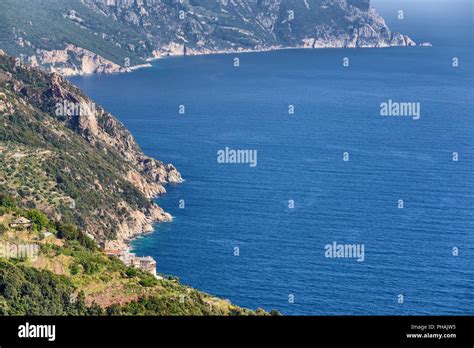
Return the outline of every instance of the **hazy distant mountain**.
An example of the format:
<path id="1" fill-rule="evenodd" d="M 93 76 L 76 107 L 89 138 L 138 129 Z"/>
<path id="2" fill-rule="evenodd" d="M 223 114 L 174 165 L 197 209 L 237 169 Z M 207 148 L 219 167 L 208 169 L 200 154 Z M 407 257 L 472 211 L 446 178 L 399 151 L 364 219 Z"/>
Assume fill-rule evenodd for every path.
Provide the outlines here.
<path id="1" fill-rule="evenodd" d="M 371 6 L 369 0 L 45 0 L 31 0 L 21 4 L 16 0 L 3 0 L 0 4 L 0 44 L 8 53 L 16 55 L 23 54 L 33 65 L 37 64 L 68 75 L 84 73 L 125 71 L 130 66 L 145 63 L 145 59 L 165 55 L 200 54 L 293 47 L 319 48 L 326 47 L 382 47 L 415 45 L 411 39 L 399 33 L 392 33 L 383 20 Z"/>

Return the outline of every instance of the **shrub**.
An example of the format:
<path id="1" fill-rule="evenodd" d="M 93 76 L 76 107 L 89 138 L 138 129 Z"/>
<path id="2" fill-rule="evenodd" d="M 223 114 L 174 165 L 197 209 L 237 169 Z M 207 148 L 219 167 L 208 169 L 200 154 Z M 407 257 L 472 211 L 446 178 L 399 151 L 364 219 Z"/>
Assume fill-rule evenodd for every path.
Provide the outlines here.
<path id="1" fill-rule="evenodd" d="M 3 224 L 0 224 L 0 234 L 2 234 L 6 232 L 7 230 L 8 232 L 8 228 Z"/>
<path id="2" fill-rule="evenodd" d="M 70 273 L 73 275 L 77 275 L 79 273 L 80 269 L 79 264 L 75 262 L 73 263 L 69 266 Z"/>
<path id="3" fill-rule="evenodd" d="M 3 207 L 11 209 L 16 208 L 17 204 L 16 205 L 16 200 L 11 196 L 3 193 L 1 194 L 0 195 L 0 206 Z"/>
<path id="4" fill-rule="evenodd" d="M 157 285 L 158 284 L 158 280 L 152 275 L 146 275 L 140 280 L 139 284 L 145 287 L 152 287 Z"/>
<path id="5" fill-rule="evenodd" d="M 128 278 L 132 278 L 137 276 L 138 274 L 138 273 L 137 269 L 136 269 L 132 267 L 128 267 L 126 271 L 125 270 L 125 274 Z"/>

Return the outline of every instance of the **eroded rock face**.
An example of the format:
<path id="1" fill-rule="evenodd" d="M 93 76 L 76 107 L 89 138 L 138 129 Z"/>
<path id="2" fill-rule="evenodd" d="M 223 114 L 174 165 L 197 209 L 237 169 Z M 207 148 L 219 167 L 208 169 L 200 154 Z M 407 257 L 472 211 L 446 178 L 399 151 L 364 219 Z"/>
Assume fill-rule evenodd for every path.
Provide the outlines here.
<path id="1" fill-rule="evenodd" d="M 52 74 L 50 87 L 47 93 L 49 98 L 49 103 L 54 105 L 68 103 L 93 106 L 93 110 L 85 115 L 73 115 L 65 119 L 64 123 L 81 135 L 90 143 L 105 145 L 105 148 L 112 150 L 119 154 L 124 160 L 132 164 L 132 170 L 126 173 L 126 178 L 135 185 L 140 188 L 145 195 L 150 198 L 166 192 L 163 185 L 170 183 L 181 183 L 182 179 L 180 174 L 172 164 L 165 164 L 144 154 L 130 132 L 126 129 L 124 125 L 112 115 L 99 106 L 96 106 L 90 99 L 83 95 L 80 91 L 73 87 L 59 74 Z"/>
<path id="2" fill-rule="evenodd" d="M 31 56 L 29 60 L 33 59 L 38 65 L 38 58 L 40 65 L 50 72 L 53 72 L 68 76 L 88 74 L 99 73 L 106 73 L 129 72 L 130 70 L 102 57 L 94 52 L 72 45 L 67 45 L 64 50 L 52 50 L 50 51 L 38 49 L 35 56 Z"/>
<path id="3" fill-rule="evenodd" d="M 116 239 L 107 241 L 104 248 L 111 249 L 124 249 L 132 239 L 144 233 L 148 233 L 153 232 L 153 224 L 157 222 L 165 223 L 172 221 L 172 216 L 164 211 L 162 208 L 155 204 L 152 205 L 145 211 L 130 210 L 127 204 L 124 201 L 120 208 L 127 209 L 131 218 L 121 223 L 118 228 L 120 232 Z"/>

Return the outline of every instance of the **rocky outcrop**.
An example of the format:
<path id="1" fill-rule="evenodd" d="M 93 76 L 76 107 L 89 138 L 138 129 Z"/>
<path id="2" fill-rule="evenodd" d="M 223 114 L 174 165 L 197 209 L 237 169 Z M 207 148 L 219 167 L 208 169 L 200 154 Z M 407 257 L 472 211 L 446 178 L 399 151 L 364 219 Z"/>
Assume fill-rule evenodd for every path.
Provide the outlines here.
<path id="1" fill-rule="evenodd" d="M 143 187 L 142 191 L 149 198 L 165 192 L 162 185 L 169 183 L 182 183 L 181 175 L 172 164 L 165 165 L 161 162 L 147 156 L 142 151 L 132 135 L 119 120 L 99 106 L 77 89 L 68 83 L 61 75 L 52 73 L 49 89 L 45 92 L 48 96 L 48 102 L 52 105 L 68 103 L 76 105 L 86 105 L 91 107 L 86 114 L 70 115 L 63 122 L 81 135 L 89 142 L 94 145 L 103 144 L 117 153 L 126 161 L 132 164 L 135 172 L 127 172 L 127 179 L 137 185 Z"/>
<path id="2" fill-rule="evenodd" d="M 154 223 L 159 222 L 164 223 L 172 221 L 172 216 L 157 205 L 153 203 L 146 211 L 130 210 L 129 213 L 131 217 L 128 221 L 124 221 L 119 224 L 118 229 L 119 232 L 116 239 L 106 241 L 104 245 L 105 249 L 118 250 L 122 250 L 126 248 L 131 240 L 142 234 L 153 232 L 153 227 Z M 123 201 L 118 208 L 123 209 L 129 209 L 128 205 Z"/>
<path id="3" fill-rule="evenodd" d="M 67 76 L 99 73 L 97 74 L 106 74 L 132 71 L 128 68 L 125 68 L 111 61 L 106 59 L 95 53 L 83 48 L 77 47 L 73 45 L 67 45 L 64 50 L 53 50 L 49 51 L 40 49 L 37 50 L 35 55 L 29 58 L 50 72 L 55 72 Z"/>

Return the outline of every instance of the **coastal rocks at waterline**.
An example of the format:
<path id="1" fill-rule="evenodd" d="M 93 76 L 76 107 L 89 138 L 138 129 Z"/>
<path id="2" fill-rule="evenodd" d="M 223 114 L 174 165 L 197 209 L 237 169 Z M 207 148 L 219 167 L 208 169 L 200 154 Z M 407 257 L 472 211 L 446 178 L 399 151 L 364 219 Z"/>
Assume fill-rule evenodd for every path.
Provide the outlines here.
<path id="1" fill-rule="evenodd" d="M 123 221 L 118 227 L 117 239 L 113 240 L 105 241 L 105 249 L 122 249 L 127 248 L 130 241 L 140 235 L 153 232 L 154 230 L 153 225 L 156 223 L 165 223 L 170 222 L 173 220 L 172 216 L 156 204 L 152 204 L 146 211 L 142 211 L 132 210 L 128 211 L 131 218 L 127 221 Z M 122 204 L 121 208 L 128 209 L 126 204 Z"/>

